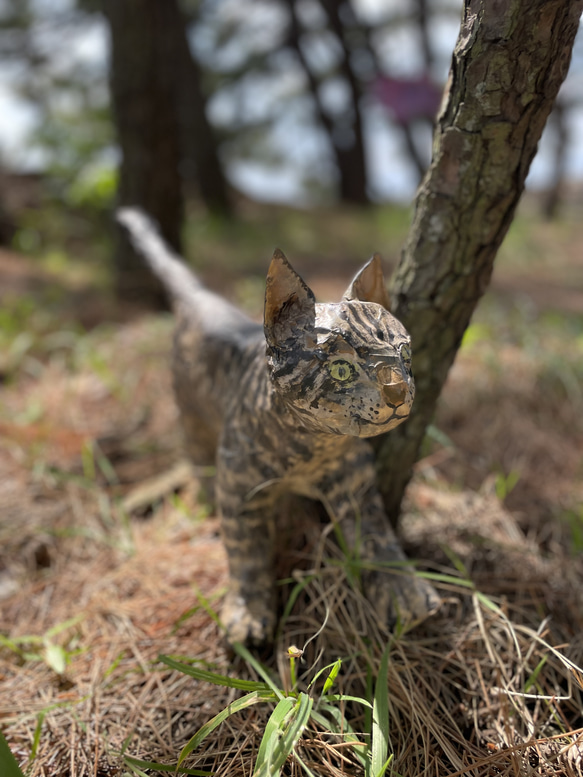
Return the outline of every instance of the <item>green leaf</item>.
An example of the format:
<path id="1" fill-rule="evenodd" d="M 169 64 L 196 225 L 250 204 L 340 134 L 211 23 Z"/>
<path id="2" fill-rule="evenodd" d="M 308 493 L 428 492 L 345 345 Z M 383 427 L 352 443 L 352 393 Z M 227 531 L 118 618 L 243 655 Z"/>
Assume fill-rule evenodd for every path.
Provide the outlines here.
<path id="1" fill-rule="evenodd" d="M 383 777 L 383 776 L 391 763 L 394 757 L 394 753 L 391 753 L 384 764 L 382 766 L 376 777 Z"/>
<path id="2" fill-rule="evenodd" d="M 502 611 L 501 611 L 499 606 L 494 602 L 486 595 L 479 591 L 474 591 L 474 595 L 479 602 L 487 609 L 497 614 L 498 615 L 502 615 Z"/>
<path id="3" fill-rule="evenodd" d="M 309 720 L 314 700 L 305 693 L 300 693 L 286 727 L 282 731 L 277 743 L 268 744 L 270 757 L 253 773 L 253 777 L 274 777 L 281 774 L 281 770 L 303 732 Z"/>
<path id="4" fill-rule="evenodd" d="M 341 667 L 342 661 L 339 657 L 335 663 L 334 663 L 330 672 L 326 680 L 322 691 L 322 695 L 325 695 L 327 692 L 333 685 L 335 681 Z"/>
<path id="5" fill-rule="evenodd" d="M 476 343 L 491 340 L 492 336 L 492 328 L 485 324 L 474 322 L 467 326 L 460 345 L 460 349 L 472 348 Z"/>
<path id="6" fill-rule="evenodd" d="M 430 424 L 426 430 L 426 436 L 444 447 L 449 448 L 455 448 L 455 444 L 450 437 L 449 437 L 434 424 Z"/>
<path id="7" fill-rule="evenodd" d="M 37 721 L 34 732 L 30 758 L 32 762 L 36 757 L 37 753 L 45 717 L 46 710 L 39 712 L 37 717 Z"/>
<path id="8" fill-rule="evenodd" d="M 321 668 L 314 676 L 308 685 L 308 688 L 310 688 L 316 683 L 320 676 L 328 670 L 333 668 L 340 659 L 335 662 L 333 662 Z"/>
<path id="9" fill-rule="evenodd" d="M 389 740 L 388 680 L 388 665 L 390 646 L 390 641 L 386 646 L 381 658 L 375 686 L 373 709 L 371 739 L 371 769 L 372 777 L 382 777 L 390 762 L 390 756 L 388 759 Z"/>
<path id="10" fill-rule="evenodd" d="M 49 640 L 60 633 L 76 625 L 83 620 L 85 616 L 82 614 L 73 617 L 62 622 L 57 624 L 46 631 L 45 635 L 45 639 Z"/>
<path id="11" fill-rule="evenodd" d="M 313 574 L 307 576 L 295 585 L 290 594 L 286 603 L 283 614 L 282 614 L 278 628 L 278 633 L 281 634 L 283 626 L 287 621 L 288 618 L 299 595 L 304 589 L 317 576 Z"/>
<path id="12" fill-rule="evenodd" d="M 448 583 L 457 586 L 470 589 L 474 589 L 475 587 L 474 583 L 468 579 L 457 577 L 453 575 L 432 572 L 420 570 L 417 570 L 415 574 L 419 577 L 436 582 Z"/>
<path id="13" fill-rule="evenodd" d="M 367 700 L 363 698 L 350 695 L 342 694 L 332 694 L 325 697 L 325 700 L 329 702 L 344 701 L 355 702 L 363 705 L 371 709 L 373 708 L 373 705 Z"/>
<path id="14" fill-rule="evenodd" d="M 264 765 L 270 763 L 275 746 L 279 740 L 279 734 L 283 724 L 296 703 L 294 697 L 285 697 L 278 702 L 267 723 L 259 748 L 255 766 L 256 771 Z"/>
<path id="15" fill-rule="evenodd" d="M 470 576 L 468 571 L 466 567 L 460 557 L 456 554 L 454 550 L 444 543 L 442 543 L 441 548 L 445 553 L 455 568 L 466 580 L 470 580 Z"/>
<path id="16" fill-rule="evenodd" d="M 159 655 L 158 659 L 169 667 L 198 680 L 226 687 L 252 692 L 254 691 L 262 693 L 269 690 L 270 686 L 265 683 L 254 681 L 248 681 L 230 677 L 205 670 L 180 662 L 165 655 Z"/>
<path id="17" fill-rule="evenodd" d="M 264 679 L 267 685 L 277 697 L 280 700 L 284 698 L 284 693 L 276 684 L 272 679 L 268 671 L 241 643 L 234 643 L 232 647 L 238 655 L 244 659 L 249 665 L 253 667 L 258 674 Z"/>
<path id="18" fill-rule="evenodd" d="M 68 661 L 68 655 L 65 649 L 58 645 L 49 642 L 45 647 L 44 658 L 47 664 L 53 671 L 59 675 L 63 674 L 66 668 Z"/>
<path id="19" fill-rule="evenodd" d="M 24 777 L 22 772 L 4 737 L 0 731 L 0 774 L 4 777 Z"/>
<path id="20" fill-rule="evenodd" d="M 528 692 L 532 686 L 536 685 L 538 677 L 542 669 L 546 663 L 548 656 L 544 654 L 531 674 L 526 681 L 524 685 L 524 692 L 528 694 Z"/>
<path id="21" fill-rule="evenodd" d="M 183 748 L 180 754 L 178 762 L 178 767 L 180 767 L 186 757 L 201 744 L 203 740 L 225 720 L 234 713 L 258 703 L 274 701 L 273 694 L 271 691 L 255 691 L 236 700 L 206 723 L 199 730 L 189 741 Z"/>
<path id="22" fill-rule="evenodd" d="M 204 595 L 197 586 L 194 586 L 197 598 L 200 604 L 212 620 L 218 625 L 221 630 L 225 631 L 225 628 L 221 621 L 219 616 L 212 606 L 208 598 L 204 596 Z"/>
<path id="23" fill-rule="evenodd" d="M 8 648 L 16 652 L 20 652 L 18 645 L 37 644 L 42 644 L 44 638 L 32 635 L 10 638 L 0 634 L 0 645 Z"/>

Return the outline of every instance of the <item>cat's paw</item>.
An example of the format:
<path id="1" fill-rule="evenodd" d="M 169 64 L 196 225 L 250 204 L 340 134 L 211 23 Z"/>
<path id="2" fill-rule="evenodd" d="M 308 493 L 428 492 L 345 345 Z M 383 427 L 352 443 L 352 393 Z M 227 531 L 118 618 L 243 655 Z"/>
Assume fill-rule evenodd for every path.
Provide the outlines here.
<path id="1" fill-rule="evenodd" d="M 256 599 L 247 601 L 240 595 L 232 592 L 227 595 L 221 611 L 221 620 L 226 629 L 227 640 L 231 644 L 236 642 L 255 647 L 261 647 L 272 642 L 276 623 L 274 609 L 270 607 L 268 602 Z"/>
<path id="2" fill-rule="evenodd" d="M 409 628 L 423 621 L 436 612 L 441 605 L 441 599 L 435 589 L 430 582 L 412 572 L 387 574 L 382 572 L 373 572 L 365 582 L 365 592 L 367 597 L 374 605 L 377 612 L 385 614 L 386 621 L 391 628 L 397 623 Z"/>

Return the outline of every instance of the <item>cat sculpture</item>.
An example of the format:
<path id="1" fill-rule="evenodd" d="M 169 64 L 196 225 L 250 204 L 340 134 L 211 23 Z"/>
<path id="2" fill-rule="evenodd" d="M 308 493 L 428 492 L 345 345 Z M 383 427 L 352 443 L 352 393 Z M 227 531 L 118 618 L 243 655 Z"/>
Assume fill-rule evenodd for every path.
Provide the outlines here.
<path id="1" fill-rule="evenodd" d="M 373 448 L 366 439 L 389 431 L 407 419 L 414 399 L 410 337 L 400 322 L 391 314 L 379 256 L 375 255 L 358 273 L 338 303 L 320 304 L 280 250 L 275 251 L 267 273 L 263 325 L 254 322 L 223 298 L 206 289 L 185 264 L 166 246 L 152 221 L 138 209 L 125 208 L 118 211 L 118 221 L 127 229 L 136 248 L 169 293 L 176 318 L 173 354 L 174 387 L 188 455 L 196 466 L 216 465 L 215 495 L 229 566 L 229 589 L 220 615 L 229 641 L 260 645 L 272 640 L 276 624 L 275 601 L 277 526 L 277 503 L 282 494 L 292 493 L 320 501 L 353 549 L 357 546 L 363 562 L 361 580 L 364 591 L 383 621 L 413 623 L 423 620 L 440 605 L 435 589 L 412 570 L 387 518 L 377 486 Z"/>

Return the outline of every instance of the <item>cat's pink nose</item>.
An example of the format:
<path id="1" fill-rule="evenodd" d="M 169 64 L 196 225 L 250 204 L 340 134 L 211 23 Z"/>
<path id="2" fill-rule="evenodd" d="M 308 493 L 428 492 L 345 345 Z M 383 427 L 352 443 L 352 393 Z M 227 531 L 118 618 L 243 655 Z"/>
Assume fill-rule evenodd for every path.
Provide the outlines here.
<path id="1" fill-rule="evenodd" d="M 387 404 L 394 406 L 398 406 L 404 403 L 408 393 L 408 389 L 407 385 L 403 380 L 395 383 L 385 384 L 382 387 L 382 392 L 383 398 Z"/>

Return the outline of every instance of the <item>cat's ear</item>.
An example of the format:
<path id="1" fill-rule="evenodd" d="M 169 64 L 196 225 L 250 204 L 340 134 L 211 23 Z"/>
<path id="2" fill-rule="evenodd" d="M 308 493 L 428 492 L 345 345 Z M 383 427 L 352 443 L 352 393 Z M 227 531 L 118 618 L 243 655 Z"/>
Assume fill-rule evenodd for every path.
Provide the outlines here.
<path id="1" fill-rule="evenodd" d="M 285 256 L 280 250 L 276 248 L 269 267 L 266 282 L 264 317 L 264 327 L 266 340 L 270 346 L 277 346 L 290 339 L 301 337 L 305 334 L 313 331 L 315 324 L 315 298 L 312 291 L 290 265 Z"/>
<path id="2" fill-rule="evenodd" d="M 390 308 L 390 300 L 386 287 L 382 269 L 381 256 L 375 253 L 369 261 L 356 275 L 341 299 L 348 301 L 355 300 L 378 303 L 388 311 Z"/>

